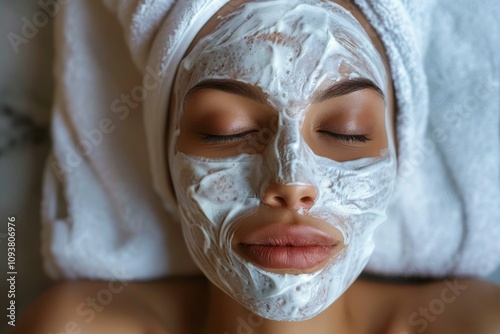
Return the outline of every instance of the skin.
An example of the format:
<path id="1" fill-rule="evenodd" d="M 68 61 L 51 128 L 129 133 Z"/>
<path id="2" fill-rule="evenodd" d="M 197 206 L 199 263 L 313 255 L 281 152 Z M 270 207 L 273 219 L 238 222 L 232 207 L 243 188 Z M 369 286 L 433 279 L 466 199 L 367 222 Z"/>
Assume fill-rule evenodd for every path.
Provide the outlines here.
<path id="1" fill-rule="evenodd" d="M 463 279 L 457 282 L 463 289 L 453 302 L 445 304 L 445 310 L 438 315 L 431 312 L 432 302 L 443 300 L 443 290 L 445 298 L 453 297 L 445 281 L 416 284 L 398 284 L 358 280 L 327 311 L 308 321 L 296 323 L 261 321 L 244 308 L 234 304 L 231 298 L 210 285 L 204 277 L 153 281 L 144 283 L 130 283 L 120 292 L 114 295 L 111 302 L 94 313 L 95 317 L 87 323 L 88 318 L 77 314 L 77 308 L 89 298 L 95 298 L 101 291 L 109 289 L 109 282 L 81 281 L 58 283 L 40 295 L 19 320 L 11 334 L 74 334 L 78 333 L 105 334 L 113 333 L 128 334 L 218 334 L 250 333 L 261 334 L 284 333 L 291 334 L 300 333 L 407 334 L 421 333 L 492 334 L 500 332 L 500 287 L 483 281 Z M 428 326 L 422 331 L 421 321 Z M 416 314 L 413 323 L 409 319 Z M 425 321 L 426 317 L 433 320 Z"/>
<path id="2" fill-rule="evenodd" d="M 189 333 L 203 334 L 246 333 L 264 334 L 325 333 L 387 333 L 391 334 L 416 333 L 500 333 L 500 287 L 478 280 L 444 280 L 414 284 L 398 284 L 359 279 L 334 303 L 318 316 L 304 322 L 276 322 L 257 317 L 202 277 L 161 280 L 139 283 L 128 282 L 121 291 L 113 294 L 113 299 L 108 305 L 99 305 L 93 320 L 76 313 L 81 304 L 109 289 L 108 282 L 79 281 L 58 283 L 41 295 L 22 316 L 12 334 L 31 333 L 71 333 L 172 334 Z M 301 133 L 316 154 L 342 161 L 377 155 L 381 148 L 387 147 L 383 112 L 384 100 L 375 90 L 365 89 L 317 103 L 312 103 Z M 211 143 L 202 140 L 203 135 L 225 135 L 251 131 L 247 136 L 239 139 L 251 141 L 262 129 L 271 128 L 277 113 L 265 103 L 265 98 L 253 99 L 212 89 L 203 89 L 186 99 L 185 116 L 181 121 L 181 134 L 177 149 L 184 152 L 210 157 L 230 156 L 238 153 L 235 142 Z M 311 187 L 271 184 L 261 197 L 264 207 L 275 215 L 311 206 L 317 193 Z M 335 1 L 351 11 L 365 28 L 388 66 L 382 44 L 362 14 L 349 2 Z M 317 130 L 336 132 L 346 130 L 367 135 L 372 139 L 364 143 L 343 141 L 324 134 Z M 390 107 L 392 120 L 396 112 L 391 82 L 388 82 L 390 95 L 385 98 Z M 194 42 L 211 31 L 218 22 L 214 17 L 201 31 Z M 233 0 L 215 16 L 226 14 L 245 1 Z M 226 113 L 220 103 L 221 99 L 228 106 L 237 106 L 238 112 Z M 461 287 L 454 295 L 449 287 L 450 281 Z M 444 305 L 445 309 L 436 314 L 431 311 L 437 305 Z"/>

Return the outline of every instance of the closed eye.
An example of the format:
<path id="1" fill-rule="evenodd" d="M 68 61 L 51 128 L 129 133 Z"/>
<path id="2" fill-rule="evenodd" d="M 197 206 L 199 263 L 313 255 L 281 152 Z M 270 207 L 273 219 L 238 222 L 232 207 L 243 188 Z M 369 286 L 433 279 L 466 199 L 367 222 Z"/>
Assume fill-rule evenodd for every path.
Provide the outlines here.
<path id="1" fill-rule="evenodd" d="M 214 135 L 206 134 L 202 135 L 201 140 L 206 143 L 216 144 L 220 143 L 224 143 L 236 141 L 244 139 L 251 135 L 252 133 L 257 131 L 251 130 L 253 131 L 248 131 L 246 132 L 229 135 Z"/>
<path id="2" fill-rule="evenodd" d="M 317 131 L 322 134 L 344 142 L 351 143 L 365 143 L 372 140 L 368 136 L 364 135 L 359 135 L 341 134 L 320 130 L 321 131 Z"/>

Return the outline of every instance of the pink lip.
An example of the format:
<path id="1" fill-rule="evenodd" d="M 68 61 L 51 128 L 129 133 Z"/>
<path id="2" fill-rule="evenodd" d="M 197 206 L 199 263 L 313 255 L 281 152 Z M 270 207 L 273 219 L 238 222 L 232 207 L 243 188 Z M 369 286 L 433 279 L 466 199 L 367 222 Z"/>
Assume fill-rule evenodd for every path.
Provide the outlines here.
<path id="1" fill-rule="evenodd" d="M 328 234 L 315 228 L 308 226 L 292 224 L 271 224 L 262 229 L 250 233 L 240 240 L 240 249 L 245 256 L 251 261 L 265 268 L 276 269 L 310 269 L 324 262 L 333 256 L 339 242 Z"/>

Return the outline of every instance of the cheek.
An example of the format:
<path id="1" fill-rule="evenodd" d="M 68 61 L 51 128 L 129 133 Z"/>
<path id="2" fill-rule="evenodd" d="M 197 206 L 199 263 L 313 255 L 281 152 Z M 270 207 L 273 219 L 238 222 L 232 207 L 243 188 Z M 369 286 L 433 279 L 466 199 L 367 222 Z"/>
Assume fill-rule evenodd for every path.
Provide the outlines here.
<path id="1" fill-rule="evenodd" d="M 213 226 L 221 226 L 226 222 L 230 221 L 243 212 L 259 204 L 255 189 L 262 176 L 259 171 L 260 160 L 257 155 L 249 156 L 240 156 L 233 159 L 209 160 L 203 160 L 179 153 L 176 155 L 175 168 L 173 178 L 180 208 L 194 224 L 199 224 L 204 221 Z"/>

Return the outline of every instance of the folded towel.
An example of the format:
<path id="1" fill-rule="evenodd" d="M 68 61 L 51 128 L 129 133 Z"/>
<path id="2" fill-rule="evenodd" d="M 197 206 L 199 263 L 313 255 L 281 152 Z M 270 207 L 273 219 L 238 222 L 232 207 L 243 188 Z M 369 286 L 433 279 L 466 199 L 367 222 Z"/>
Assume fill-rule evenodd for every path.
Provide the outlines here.
<path id="1" fill-rule="evenodd" d="M 129 30 L 124 41 L 122 28 L 117 20 L 99 1 L 72 1 L 63 7 L 56 19 L 56 50 L 55 71 L 56 89 L 52 120 L 53 156 L 47 162 L 44 188 L 42 246 L 45 270 L 51 278 L 121 278 L 146 279 L 197 272 L 195 265 L 191 262 L 181 234 L 180 227 L 163 207 L 152 187 L 141 107 L 142 93 L 147 94 L 142 82 L 143 76 L 136 68 L 143 68 L 149 44 L 170 5 L 170 1 L 107 1 L 106 5 L 115 10 L 118 17 Z M 149 75 L 148 85 L 158 84 L 158 79 L 145 70 L 144 75 Z"/>
<path id="2" fill-rule="evenodd" d="M 388 210 L 389 220 L 379 228 L 376 237 L 377 246 L 367 269 L 375 273 L 440 277 L 446 275 L 469 276 L 486 275 L 500 265 L 500 50 L 500 5 L 494 0 L 483 1 L 478 5 L 466 0 L 447 0 L 404 1 L 412 24 L 408 28 L 416 34 L 416 42 L 406 52 L 420 52 L 419 62 L 413 65 L 424 69 L 426 78 L 419 79 L 429 95 L 428 122 L 424 137 L 408 138 L 416 144 L 400 162 L 398 186 L 392 204 Z M 356 1 L 385 40 L 385 30 L 394 27 L 390 13 L 394 8 L 369 1 Z M 412 101 L 417 108 L 424 108 L 416 101 Z M 394 58 L 389 48 L 389 58 Z M 400 68 L 392 68 L 396 74 Z"/>
<path id="3" fill-rule="evenodd" d="M 195 0 L 189 1 L 155 0 L 103 0 L 104 4 L 97 2 L 70 2 L 62 8 L 56 23 L 56 92 L 52 124 L 53 156 L 47 161 L 43 205 L 43 253 L 46 272 L 53 278 L 118 278 L 145 279 L 198 272 L 184 245 L 178 221 L 175 198 L 169 186 L 163 139 L 170 88 L 179 62 L 193 38 L 205 23 L 227 0 Z M 389 57 L 399 111 L 398 117 L 399 173 L 395 197 L 388 211 L 388 221 L 380 227 L 376 237 L 377 246 L 367 269 L 378 274 L 431 276 L 460 275 L 485 275 L 500 264 L 500 205 L 499 78 L 498 35 L 486 33 L 497 26 L 498 7 L 493 0 L 484 1 L 472 11 L 466 1 L 354 0 L 380 35 Z"/>

